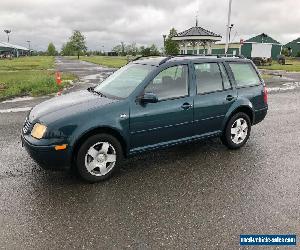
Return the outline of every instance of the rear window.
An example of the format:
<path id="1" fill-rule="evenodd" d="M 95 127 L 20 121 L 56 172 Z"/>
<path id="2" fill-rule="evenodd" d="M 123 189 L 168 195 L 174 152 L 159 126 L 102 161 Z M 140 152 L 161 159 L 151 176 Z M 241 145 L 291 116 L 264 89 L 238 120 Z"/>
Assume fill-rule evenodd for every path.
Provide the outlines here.
<path id="1" fill-rule="evenodd" d="M 260 80 L 257 74 L 257 73 L 253 67 L 252 64 L 248 63 L 229 63 L 238 87 L 241 87 L 254 85 L 258 85 L 260 84 Z"/>

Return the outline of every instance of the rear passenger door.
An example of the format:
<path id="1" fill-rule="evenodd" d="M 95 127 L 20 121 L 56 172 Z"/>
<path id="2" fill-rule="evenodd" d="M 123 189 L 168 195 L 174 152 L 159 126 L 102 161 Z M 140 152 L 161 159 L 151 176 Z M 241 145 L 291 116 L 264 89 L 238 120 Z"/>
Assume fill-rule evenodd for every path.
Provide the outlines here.
<path id="1" fill-rule="evenodd" d="M 204 63 L 194 63 L 194 77 L 196 85 L 196 94 L 194 100 L 194 123 L 196 135 L 209 135 L 221 131 L 223 121 L 226 114 L 230 107 L 237 97 L 237 93 L 235 89 L 233 89 L 226 70 L 223 63 L 211 62 Z"/>

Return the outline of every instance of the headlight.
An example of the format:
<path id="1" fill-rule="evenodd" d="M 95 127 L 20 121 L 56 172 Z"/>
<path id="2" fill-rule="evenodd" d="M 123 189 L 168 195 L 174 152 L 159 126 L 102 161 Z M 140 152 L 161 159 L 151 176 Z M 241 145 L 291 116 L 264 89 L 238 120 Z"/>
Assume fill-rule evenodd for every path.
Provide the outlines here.
<path id="1" fill-rule="evenodd" d="M 41 139 L 44 135 L 46 131 L 47 127 L 45 125 L 38 123 L 36 123 L 33 128 L 31 132 L 31 136 L 35 137 L 33 138 Z"/>

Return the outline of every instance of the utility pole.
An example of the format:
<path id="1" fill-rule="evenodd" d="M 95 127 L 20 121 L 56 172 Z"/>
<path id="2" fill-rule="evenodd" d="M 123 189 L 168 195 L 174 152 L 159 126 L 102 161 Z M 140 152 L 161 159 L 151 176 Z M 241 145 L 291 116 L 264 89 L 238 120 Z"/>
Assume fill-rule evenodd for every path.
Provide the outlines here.
<path id="1" fill-rule="evenodd" d="M 30 50 L 30 42 L 32 41 L 28 40 L 26 41 L 28 44 L 29 52 Z"/>
<path id="2" fill-rule="evenodd" d="M 7 29 L 3 31 L 7 34 L 7 40 L 9 44 L 9 35 L 11 32 L 12 31 Z"/>
<path id="3" fill-rule="evenodd" d="M 226 39 L 225 50 L 225 54 L 227 54 L 228 50 L 229 35 L 230 31 L 230 26 L 231 10 L 232 0 L 229 0 L 228 15 L 227 25 L 226 30 Z"/>

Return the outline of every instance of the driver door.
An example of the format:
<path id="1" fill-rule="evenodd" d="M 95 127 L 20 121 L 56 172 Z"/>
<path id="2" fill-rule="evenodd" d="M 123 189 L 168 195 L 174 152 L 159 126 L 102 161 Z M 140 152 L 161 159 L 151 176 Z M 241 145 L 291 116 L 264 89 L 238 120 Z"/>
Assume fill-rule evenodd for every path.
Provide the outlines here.
<path id="1" fill-rule="evenodd" d="M 151 93 L 155 94 L 158 100 L 154 103 L 148 103 L 144 104 L 138 101 L 132 102 L 131 106 L 130 121 L 130 143 L 131 149 L 140 149 L 150 147 L 162 146 L 165 144 L 174 143 L 184 138 L 191 137 L 193 134 L 193 97 L 190 97 L 189 92 L 189 85 L 190 81 L 189 72 L 189 68 L 187 64 L 179 64 L 164 69 L 150 81 L 142 94 L 147 93 Z"/>

